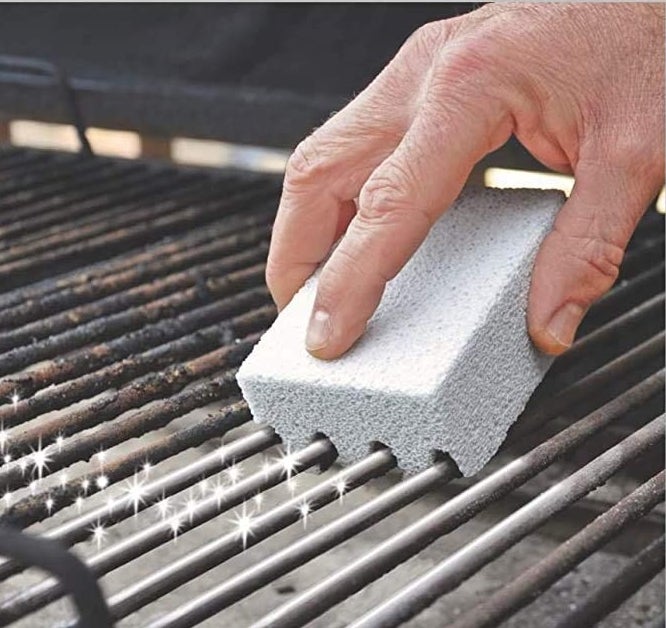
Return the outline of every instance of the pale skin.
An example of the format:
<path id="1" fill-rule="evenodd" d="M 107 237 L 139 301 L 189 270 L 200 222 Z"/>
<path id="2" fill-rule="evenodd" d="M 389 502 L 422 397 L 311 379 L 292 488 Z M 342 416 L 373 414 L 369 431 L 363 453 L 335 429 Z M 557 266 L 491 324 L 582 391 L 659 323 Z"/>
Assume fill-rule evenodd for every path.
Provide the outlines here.
<path id="1" fill-rule="evenodd" d="M 532 275 L 526 326 L 535 345 L 544 353 L 559 355 L 572 344 L 578 326 L 587 309 L 614 284 L 628 242 L 642 214 L 664 184 L 664 5 L 626 4 L 493 4 L 457 18 L 428 24 L 414 32 L 374 82 L 298 146 L 288 162 L 267 265 L 266 280 L 278 308 L 283 308 L 329 253 L 333 243 L 342 238 L 323 268 L 304 344 L 313 356 L 328 360 L 342 355 L 358 340 L 381 299 L 386 285 L 413 255 L 434 223 L 456 199 L 476 162 L 505 143 L 512 134 L 546 167 L 575 176 L 575 186 L 538 253 Z"/>

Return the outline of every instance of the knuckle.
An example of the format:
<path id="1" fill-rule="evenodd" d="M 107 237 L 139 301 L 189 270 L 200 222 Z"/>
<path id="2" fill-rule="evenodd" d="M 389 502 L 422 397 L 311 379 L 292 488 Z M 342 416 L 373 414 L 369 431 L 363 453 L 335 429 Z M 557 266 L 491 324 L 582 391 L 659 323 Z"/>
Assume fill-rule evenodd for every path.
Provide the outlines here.
<path id="1" fill-rule="evenodd" d="M 407 171 L 407 167 L 402 167 L 396 164 L 392 164 L 370 178 L 363 187 L 359 196 L 359 206 L 358 215 L 361 220 L 372 222 L 383 219 L 392 214 L 406 210 L 409 206 L 412 173 Z"/>
<path id="2" fill-rule="evenodd" d="M 624 254 L 623 248 L 598 235 L 586 235 L 580 236 L 562 233 L 568 255 L 584 265 L 584 271 L 581 278 L 589 287 L 596 288 L 599 293 L 604 292 L 614 283 L 618 276 L 620 267 Z"/>
<path id="3" fill-rule="evenodd" d="M 285 179 L 284 184 L 286 188 L 310 183 L 318 178 L 328 168 L 328 161 L 320 147 L 320 142 L 314 133 L 299 143 L 296 148 L 287 161 L 285 172 Z"/>
<path id="4" fill-rule="evenodd" d="M 338 291 L 345 292 L 350 281 L 356 284 L 373 285 L 383 285 L 390 279 L 381 274 L 380 269 L 371 264 L 364 263 L 358 251 L 341 247 L 335 253 L 334 262 L 327 270 L 328 276 L 324 286 L 324 294 L 334 303 Z"/>
<path id="5" fill-rule="evenodd" d="M 499 61 L 496 55 L 489 53 L 488 48 L 492 47 L 492 42 L 486 41 L 478 42 L 476 37 L 471 37 L 447 49 L 446 54 L 439 57 L 435 63 L 429 87 L 435 97 L 439 100 L 444 96 L 448 99 L 458 96 L 464 96 L 472 92 L 486 94 L 489 88 L 497 83 L 493 73 L 489 68 L 489 59 L 493 59 L 493 64 L 496 68 Z"/>
<path id="6" fill-rule="evenodd" d="M 427 56 L 432 56 L 435 50 L 440 46 L 444 39 L 445 33 L 444 23 L 440 21 L 435 21 L 424 24 L 414 31 L 407 41 L 407 46 L 417 54 L 423 54 Z"/>

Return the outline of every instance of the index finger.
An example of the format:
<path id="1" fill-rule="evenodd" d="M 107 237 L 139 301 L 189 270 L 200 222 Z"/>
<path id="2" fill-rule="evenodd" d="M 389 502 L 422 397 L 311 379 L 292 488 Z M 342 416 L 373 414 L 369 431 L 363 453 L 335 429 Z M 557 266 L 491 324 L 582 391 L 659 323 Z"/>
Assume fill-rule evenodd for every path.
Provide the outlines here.
<path id="1" fill-rule="evenodd" d="M 424 56 L 416 61 L 411 53 L 417 42 L 410 38 L 393 60 L 359 96 L 298 146 L 287 164 L 283 192 L 274 226 L 265 279 L 278 307 L 283 308 L 328 254 L 332 245 L 349 223 L 355 211 L 353 201 L 370 174 L 396 147 L 410 126 L 419 86 L 429 62 Z"/>
<path id="2" fill-rule="evenodd" d="M 423 242 L 431 226 L 457 197 L 476 162 L 508 139 L 512 129 L 510 117 L 493 104 L 480 107 L 470 103 L 466 106 L 453 106 L 440 111 L 424 109 L 419 115 L 396 151 L 375 170 L 361 192 L 358 214 L 352 221 L 346 234 L 322 270 L 306 339 L 306 347 L 316 357 L 332 359 L 347 351 L 364 331 L 382 296 L 387 282 L 395 276 Z"/>

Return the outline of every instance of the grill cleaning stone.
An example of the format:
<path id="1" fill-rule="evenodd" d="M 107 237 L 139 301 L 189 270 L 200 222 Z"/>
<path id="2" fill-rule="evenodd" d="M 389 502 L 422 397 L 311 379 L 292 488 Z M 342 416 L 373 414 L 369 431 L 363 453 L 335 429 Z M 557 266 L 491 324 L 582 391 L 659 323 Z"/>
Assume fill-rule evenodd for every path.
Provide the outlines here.
<path id="1" fill-rule="evenodd" d="M 315 295 L 317 274 L 310 278 L 256 345 L 237 373 L 238 382 L 257 423 L 269 423 L 292 448 L 305 446 L 317 432 L 327 435 L 336 447 L 343 462 L 352 462 L 366 455 L 373 443 L 379 442 L 391 448 L 403 471 L 416 472 L 431 464 L 434 451 L 448 452 L 466 477 L 479 471 L 497 451 L 506 435 L 550 365 L 551 359 L 536 351 L 526 331 L 526 309 L 530 275 L 537 250 L 565 197 L 556 191 L 482 189 L 465 191 L 452 208 L 435 224 L 424 244 L 387 288 L 382 301 L 361 340 L 341 359 L 326 362 L 310 356 L 304 347 L 306 327 Z"/>

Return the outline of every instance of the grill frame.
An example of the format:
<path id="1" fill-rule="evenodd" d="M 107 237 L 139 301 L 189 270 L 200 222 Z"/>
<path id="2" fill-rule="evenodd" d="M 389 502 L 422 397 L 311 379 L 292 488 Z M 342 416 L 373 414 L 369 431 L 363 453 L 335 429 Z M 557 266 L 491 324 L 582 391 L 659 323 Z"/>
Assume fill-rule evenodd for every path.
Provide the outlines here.
<path id="1" fill-rule="evenodd" d="M 221 173 L 96 158 L 90 167 L 77 156 L 6 148 L 0 151 L 0 190 L 24 208 L 18 224 L 0 217 L 0 233 L 17 237 L 0 248 L 0 276 L 8 276 L 17 286 L 0 295 L 0 396 L 19 390 L 24 400 L 0 406 L 0 418 L 20 431 L 10 442 L 26 455 L 40 432 L 51 440 L 60 433 L 66 438 L 49 469 L 49 474 L 78 462 L 95 469 L 97 444 L 120 444 L 148 429 L 164 428 L 181 415 L 218 399 L 232 400 L 217 413 L 104 463 L 103 471 L 111 487 L 140 474 L 141 461 L 164 462 L 186 447 L 202 447 L 212 438 L 247 426 L 251 418 L 236 393 L 233 371 L 275 314 L 262 281 L 270 212 L 277 200 L 278 178 L 238 172 Z M 637 232 L 618 286 L 594 307 L 582 328 L 583 337 L 555 365 L 514 428 L 500 456 L 527 459 L 532 461 L 514 477 L 503 467 L 480 479 L 459 480 L 456 466 L 445 456 L 422 474 L 393 485 L 368 504 L 338 518 L 255 567 L 226 582 L 179 611 L 155 618 L 151 626 L 185 626 L 206 618 L 224 601 L 227 606 L 356 535 L 392 514 L 453 482 L 458 493 L 437 510 L 450 513 L 448 523 L 421 522 L 401 535 L 411 541 L 371 567 L 363 578 L 344 576 L 355 564 L 339 572 L 340 591 L 308 594 L 313 606 L 300 602 L 298 613 L 268 615 L 269 625 L 301 625 L 372 582 L 515 489 L 594 434 L 637 440 L 629 424 L 613 434 L 609 426 L 636 407 L 647 418 L 656 411 L 648 403 L 663 406 L 663 263 L 646 269 L 663 255 L 663 218 L 648 215 Z M 298 507 L 305 499 L 314 513 L 339 499 L 336 481 L 327 475 L 315 487 L 280 504 L 255 537 L 240 542 L 231 532 L 222 538 L 216 555 L 209 546 L 107 598 L 116 619 L 159 598 L 160 585 L 167 591 L 212 567 L 303 519 Z M 273 448 L 279 439 L 265 428 L 227 443 L 228 459 L 209 453 L 150 489 L 153 497 L 194 486 L 200 477 L 209 477 Z M 290 471 L 277 461 L 269 472 L 260 471 L 228 487 L 224 511 L 242 506 L 257 494 L 309 468 L 330 468 L 335 449 L 323 438 L 293 457 L 303 463 Z M 69 196 L 62 180 L 99 171 L 129 173 L 129 181 L 142 183 L 144 171 L 173 184 L 135 192 L 118 184 L 110 188 L 131 201 L 90 201 L 100 194 L 96 184 L 81 187 L 83 198 Z M 128 556 L 137 558 L 171 538 L 165 521 L 159 534 L 148 531 L 125 540 L 124 550 L 103 550 L 85 562 L 96 576 L 126 564 Z M 338 471 L 349 492 L 361 489 L 396 466 L 390 452 L 380 448 L 357 465 Z M 9 601 L 0 596 L 0 624 L 40 606 L 63 593 L 63 585 L 36 585 Z M 45 492 L 23 496 L 0 520 L 24 527 L 50 521 L 43 508 Z M 92 520 L 103 518 L 100 505 L 93 515 L 74 516 L 77 526 L 55 527 L 66 546 L 90 538 Z M 399 613 L 395 602 L 359 621 L 359 625 L 394 625 L 421 610 L 420 602 Z M 87 473 L 60 490 L 52 488 L 53 512 L 75 504 Z M 19 491 L 26 479 L 19 466 L 0 465 L 0 486 Z M 211 497 L 186 527 L 192 529 L 219 515 L 222 508 Z M 28 232 L 26 224 L 44 208 L 45 199 L 56 206 L 53 217 L 38 223 L 44 231 Z M 69 225 L 82 226 L 81 232 L 68 232 L 75 254 L 52 247 Z M 46 361 L 33 379 L 13 373 L 38 361 Z M 142 248 L 136 234 L 125 234 L 126 226 L 139 226 L 152 241 Z M 19 568 L 0 562 L 0 584 Z M 70 223 L 54 223 L 59 203 L 65 207 Z M 98 394 L 88 409 L 63 409 Z M 648 237 L 650 224 L 662 224 L 662 236 Z M 28 428 L 46 411 L 62 413 Z M 108 221 L 85 215 L 92 204 Z M 224 186 L 239 180 L 239 191 L 231 196 Z M 182 192 L 174 192 L 175 182 L 194 182 Z M 550 425 L 564 430 L 551 435 L 538 431 Z M 37 279 L 26 288 L 19 285 L 28 276 Z M 239 216 L 233 210 L 242 206 L 251 213 Z M 599 603 L 590 605 L 589 616 L 599 612 Z M 125 506 L 118 522 L 132 516 Z M 54 185 L 65 197 L 54 201 Z M 102 423 L 95 433 L 78 433 Z M 47 167 L 51 159 L 57 164 L 55 174 Z M 174 216 L 160 222 L 160 211 Z M 136 511 L 148 510 L 148 504 L 137 504 Z M 87 270 L 76 256 L 84 253 Z M 133 209 L 143 213 L 122 218 Z M 35 185 L 45 177 L 45 190 Z M 663 431 L 663 415 L 655 425 Z"/>

